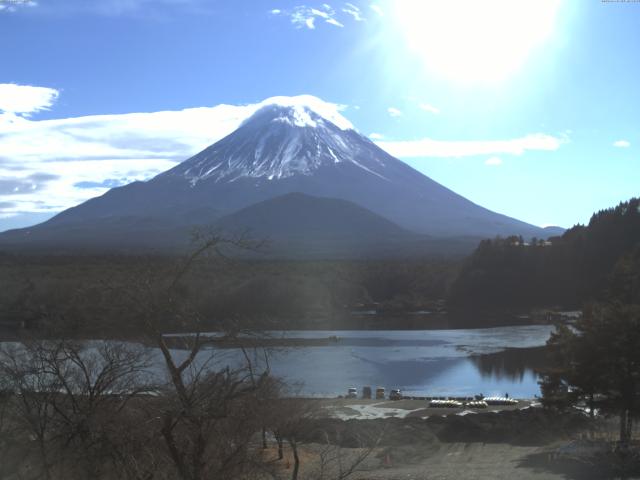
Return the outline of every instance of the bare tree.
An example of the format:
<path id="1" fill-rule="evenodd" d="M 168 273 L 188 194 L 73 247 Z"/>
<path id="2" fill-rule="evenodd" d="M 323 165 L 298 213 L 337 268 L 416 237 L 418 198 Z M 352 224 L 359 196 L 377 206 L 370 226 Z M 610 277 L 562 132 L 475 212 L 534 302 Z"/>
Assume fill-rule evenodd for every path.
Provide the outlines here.
<path id="1" fill-rule="evenodd" d="M 25 433 L 37 443 L 37 455 L 40 461 L 40 469 L 46 479 L 51 479 L 51 463 L 53 455 L 53 427 L 55 412 L 52 406 L 54 402 L 53 397 L 59 393 L 59 385 L 57 379 L 43 375 L 44 367 L 39 356 L 31 355 L 24 347 L 16 346 L 4 347 L 0 352 L 1 357 L 0 366 L 10 395 L 15 421 L 21 431 Z"/>
<path id="2" fill-rule="evenodd" d="M 187 278 L 203 264 L 225 261 L 223 248 L 255 248 L 257 244 L 247 241 L 245 237 L 227 238 L 214 233 L 200 236 L 194 250 L 167 268 L 146 268 L 120 291 L 151 343 L 159 350 L 167 376 L 167 382 L 160 391 L 162 399 L 152 404 L 159 419 L 161 437 L 178 476 L 184 480 L 198 480 L 208 478 L 231 478 L 246 470 L 253 462 L 247 460 L 251 453 L 249 446 L 255 433 L 260 430 L 262 413 L 275 394 L 268 371 L 258 372 L 247 354 L 241 363 L 229 364 L 217 357 L 216 350 L 209 348 L 212 340 L 202 333 L 203 318 L 189 297 Z M 235 322 L 221 321 L 216 323 L 215 328 L 228 337 L 239 338 L 242 332 Z M 169 342 L 166 331 L 169 327 L 190 333 L 180 341 L 174 338 Z"/>
<path id="3" fill-rule="evenodd" d="M 300 475 L 301 463 L 300 446 L 305 445 L 318 458 L 306 464 L 303 479 L 308 480 L 340 480 L 345 479 L 357 472 L 378 446 L 383 436 L 383 430 L 369 437 L 354 435 L 350 442 L 354 444 L 354 448 L 342 448 L 341 443 L 341 434 L 339 430 L 329 432 L 321 426 L 324 413 L 318 402 L 312 399 L 291 397 L 280 399 L 276 408 L 272 409 L 272 427 L 280 438 L 285 440 L 290 447 L 293 458 L 292 480 L 297 480 Z M 321 439 L 320 444 L 316 443 Z"/>
<path id="4" fill-rule="evenodd" d="M 110 453 L 119 443 L 111 434 L 113 423 L 118 424 L 120 414 L 131 399 L 148 388 L 143 378 L 147 367 L 145 349 L 116 342 L 73 342 L 62 340 L 28 342 L 3 348 L 0 352 L 0 369 L 7 383 L 16 422 L 36 441 L 41 473 L 47 479 L 56 477 L 62 472 L 81 471 L 95 478 L 102 476 Z"/>
<path id="5" fill-rule="evenodd" d="M 332 442 L 325 431 L 325 443 L 319 454 L 319 459 L 315 469 L 306 476 L 306 480 L 342 480 L 347 478 L 359 471 L 368 458 L 374 453 L 384 434 L 383 430 L 374 437 L 370 438 L 357 438 L 358 447 L 349 449 L 345 449 L 340 446 L 337 439 Z"/>

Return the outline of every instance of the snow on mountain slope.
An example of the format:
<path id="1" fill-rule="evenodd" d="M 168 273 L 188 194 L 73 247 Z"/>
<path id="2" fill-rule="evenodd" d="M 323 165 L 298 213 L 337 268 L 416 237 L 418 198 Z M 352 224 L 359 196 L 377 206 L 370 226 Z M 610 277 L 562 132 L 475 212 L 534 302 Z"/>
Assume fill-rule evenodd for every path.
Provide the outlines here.
<path id="1" fill-rule="evenodd" d="M 363 152 L 361 136 L 354 138 L 344 133 L 349 130 L 353 131 L 351 124 L 339 114 L 331 116 L 334 121 L 324 118 L 304 104 L 280 102 L 263 107 L 255 113 L 233 133 L 189 160 L 163 175 L 182 175 L 193 185 L 203 180 L 212 179 L 216 181 L 232 182 L 244 177 L 261 178 L 270 180 L 287 178 L 297 174 L 310 175 L 320 167 L 344 162 L 348 162 L 373 175 L 384 178 L 384 163 L 374 158 L 367 166 L 358 159 Z"/>

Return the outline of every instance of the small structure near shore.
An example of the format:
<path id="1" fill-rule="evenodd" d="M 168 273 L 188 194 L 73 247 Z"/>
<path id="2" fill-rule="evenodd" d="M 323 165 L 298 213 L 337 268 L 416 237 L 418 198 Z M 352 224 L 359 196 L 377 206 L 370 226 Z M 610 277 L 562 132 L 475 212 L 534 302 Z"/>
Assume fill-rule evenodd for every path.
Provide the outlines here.
<path id="1" fill-rule="evenodd" d="M 467 402 L 465 406 L 468 408 L 479 409 L 487 408 L 488 407 L 488 403 L 483 400 L 472 400 L 474 401 Z"/>

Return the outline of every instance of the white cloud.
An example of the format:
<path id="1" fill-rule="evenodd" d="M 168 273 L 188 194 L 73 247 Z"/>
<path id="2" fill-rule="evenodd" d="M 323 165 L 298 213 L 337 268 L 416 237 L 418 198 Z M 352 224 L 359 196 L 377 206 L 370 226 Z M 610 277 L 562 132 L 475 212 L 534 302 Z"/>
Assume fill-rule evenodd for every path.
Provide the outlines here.
<path id="1" fill-rule="evenodd" d="M 436 107 L 430 104 L 426 103 L 422 103 L 418 106 L 423 110 L 434 114 L 439 114 L 440 112 L 440 110 Z"/>
<path id="2" fill-rule="evenodd" d="M 290 18 L 291 23 L 298 29 L 306 28 L 309 29 L 316 29 L 318 20 L 328 24 L 338 27 L 345 27 L 343 19 L 349 16 L 355 21 L 359 22 L 365 20 L 359 7 L 351 3 L 345 3 L 341 11 L 337 13 L 335 9 L 326 2 L 317 7 L 313 7 L 305 5 L 299 5 L 290 10 L 286 10 L 274 9 L 269 12 L 275 15 L 283 15 Z M 338 18 L 338 13 L 341 13 L 343 18 Z"/>
<path id="3" fill-rule="evenodd" d="M 330 121 L 342 130 L 355 129 L 350 121 L 344 117 L 341 113 L 347 109 L 348 105 L 327 102 L 317 97 L 310 95 L 300 95 L 298 96 L 279 96 L 271 97 L 259 103 L 242 107 L 235 107 L 248 109 L 247 117 L 258 109 L 266 105 L 274 104 L 298 108 L 303 107 L 307 107 L 314 111 L 324 118 Z"/>
<path id="4" fill-rule="evenodd" d="M 33 7 L 37 5 L 37 2 L 33 0 L 0 0 L 0 12 L 14 12 L 17 8 L 22 6 Z"/>
<path id="5" fill-rule="evenodd" d="M 109 179 L 117 179 L 119 184 L 125 184 L 137 180 L 145 180 L 174 166 L 175 161 L 159 158 L 125 159 L 52 161 L 40 164 L 33 162 L 23 164 L 22 170 L 16 171 L 0 165 L 0 184 L 3 180 L 26 184 L 28 188 L 16 190 L 14 193 L 0 192 L 0 204 L 5 204 L 0 209 L 0 216 L 8 217 L 23 213 L 54 213 L 78 204 L 90 198 L 103 194 L 108 188 L 94 186 L 87 188 L 78 188 L 76 184 L 89 183 L 99 183 Z M 51 178 L 40 182 L 30 180 L 44 168 Z"/>
<path id="6" fill-rule="evenodd" d="M 40 87 L 12 84 L 0 84 L 0 113 L 21 114 L 26 115 L 40 111 L 49 109 L 53 104 L 59 95 L 59 91 L 51 88 Z"/>
<path id="7" fill-rule="evenodd" d="M 11 113 L 0 113 L 0 218 L 25 213 L 53 213 L 72 206 L 103 193 L 111 186 L 149 178 L 172 167 L 235 130 L 248 117 L 265 105 L 276 103 L 292 107 L 307 106 L 343 129 L 354 128 L 341 114 L 345 106 L 326 102 L 311 96 L 293 97 L 275 97 L 250 105 L 222 105 L 171 111 L 90 116 L 50 120 L 34 120 Z"/>
<path id="8" fill-rule="evenodd" d="M 363 21 L 365 17 L 363 17 L 360 9 L 356 6 L 351 3 L 346 3 L 342 11 L 352 16 L 355 21 Z"/>
<path id="9" fill-rule="evenodd" d="M 629 141 L 625 140 L 618 140 L 613 143 L 614 148 L 615 147 L 622 148 L 627 148 L 631 145 Z"/>
<path id="10" fill-rule="evenodd" d="M 484 163 L 489 166 L 499 166 L 503 163 L 501 158 L 496 156 L 495 156 L 488 158 Z"/>
<path id="11" fill-rule="evenodd" d="M 383 10 L 382 9 L 379 5 L 375 4 L 371 4 L 370 7 L 375 13 L 382 17 L 384 14 Z"/>
<path id="12" fill-rule="evenodd" d="M 329 24 L 339 27 L 345 26 L 335 18 L 336 13 L 332 7 L 325 3 L 321 7 L 316 8 L 305 6 L 297 6 L 291 12 L 282 11 L 282 14 L 289 16 L 292 24 L 297 28 L 302 28 L 315 29 L 316 27 L 315 22 L 318 18 Z"/>
<path id="13" fill-rule="evenodd" d="M 331 18 L 326 20 L 327 23 L 334 25 L 338 27 L 343 27 L 345 26 L 334 18 Z"/>
<path id="14" fill-rule="evenodd" d="M 330 19 L 334 14 L 334 12 L 328 4 L 324 4 L 323 7 L 326 11 L 322 11 L 314 8 L 310 8 L 309 10 L 311 14 L 322 18 L 326 20 Z"/>
<path id="15" fill-rule="evenodd" d="M 374 140 L 380 140 L 384 138 L 384 135 L 383 135 L 379 133 L 371 133 L 368 137 Z"/>
<path id="16" fill-rule="evenodd" d="M 406 141 L 384 141 L 376 142 L 378 146 L 395 156 L 402 158 L 425 157 L 458 157 L 482 155 L 495 155 L 500 154 L 521 155 L 527 151 L 555 151 L 563 144 L 568 142 L 567 137 L 557 137 L 540 133 L 526 135 L 519 138 L 507 140 L 499 140 L 445 141 L 429 139 Z"/>
<path id="17" fill-rule="evenodd" d="M 389 107 L 387 110 L 390 116 L 394 117 L 398 117 L 402 116 L 402 112 L 398 109 L 394 107 Z"/>

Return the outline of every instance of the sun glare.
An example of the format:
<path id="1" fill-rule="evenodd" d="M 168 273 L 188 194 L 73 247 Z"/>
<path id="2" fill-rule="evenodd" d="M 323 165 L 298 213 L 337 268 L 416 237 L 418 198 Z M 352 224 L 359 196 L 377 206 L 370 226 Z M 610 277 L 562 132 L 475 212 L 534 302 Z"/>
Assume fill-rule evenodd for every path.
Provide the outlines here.
<path id="1" fill-rule="evenodd" d="M 542 45 L 553 32 L 561 0 L 398 0 L 393 3 L 398 26 L 404 34 L 409 47 L 424 63 L 425 68 L 455 81 L 465 83 L 492 83 L 502 81 L 520 68 L 532 50 Z"/>

